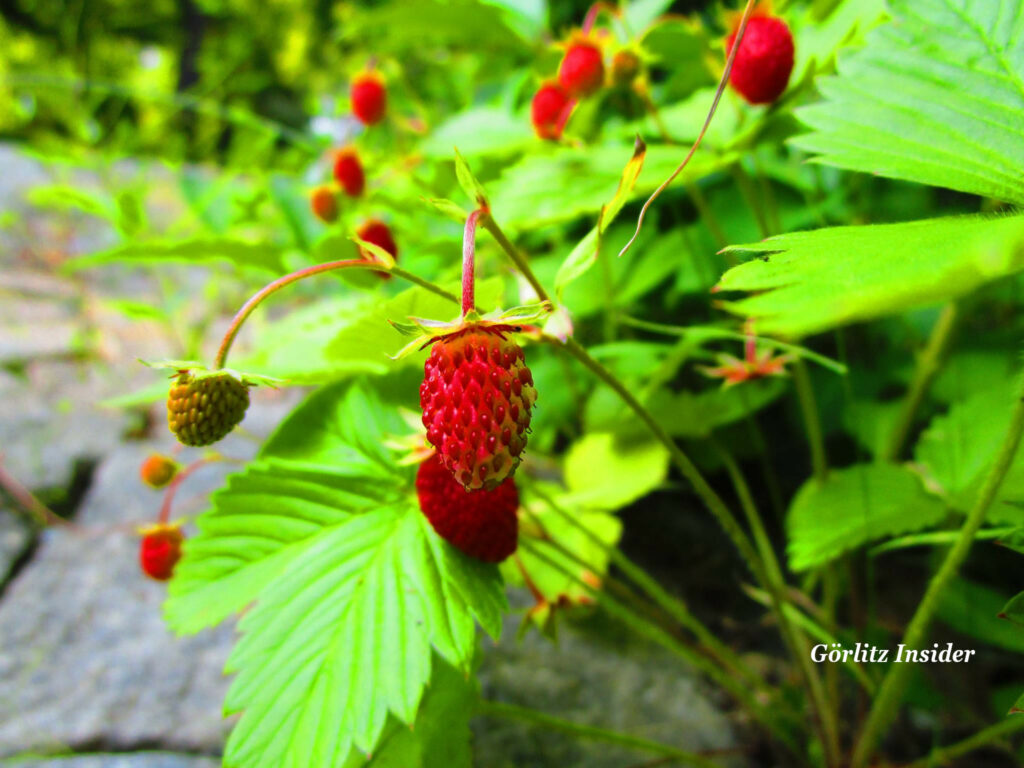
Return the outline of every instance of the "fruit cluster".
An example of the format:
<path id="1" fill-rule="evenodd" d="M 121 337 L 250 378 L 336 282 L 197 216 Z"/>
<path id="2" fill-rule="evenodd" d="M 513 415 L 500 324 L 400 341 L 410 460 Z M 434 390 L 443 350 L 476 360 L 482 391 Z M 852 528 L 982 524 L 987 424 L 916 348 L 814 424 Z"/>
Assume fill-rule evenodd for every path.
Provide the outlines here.
<path id="1" fill-rule="evenodd" d="M 533 96 L 530 115 L 535 134 L 541 139 L 556 140 L 561 138 L 565 124 L 579 101 L 595 95 L 604 87 L 623 89 L 632 88 L 647 104 L 649 110 L 654 110 L 643 74 L 642 49 L 635 42 L 619 46 L 606 66 L 606 50 L 614 45 L 602 30 L 593 31 L 594 11 L 602 4 L 597 4 L 591 9 L 582 31 L 575 32 L 559 45 L 565 50 L 556 77 L 544 80 Z M 751 104 L 771 104 L 786 90 L 794 61 L 794 47 L 791 32 L 783 20 L 770 14 L 767 3 L 757 7 L 749 20 L 730 75 L 730 84 L 737 93 Z M 740 16 L 736 15 L 731 32 L 724 41 L 725 55 L 730 55 L 737 36 Z"/>
<path id="2" fill-rule="evenodd" d="M 331 224 L 337 221 L 340 215 L 342 197 L 357 200 L 363 197 L 366 189 L 366 173 L 358 152 L 354 146 L 349 145 L 334 150 L 332 161 L 332 182 L 314 187 L 310 194 L 310 204 L 313 214 L 324 223 Z M 382 122 L 387 112 L 387 89 L 383 78 L 376 70 L 368 69 L 357 74 L 352 81 L 350 95 L 352 113 L 359 122 L 368 127 Z M 356 237 L 380 248 L 394 258 L 398 256 L 398 247 L 390 228 L 384 221 L 371 217 L 363 220 L 355 229 Z M 363 253 L 364 257 L 371 258 L 369 254 Z M 384 278 L 389 276 L 385 273 L 380 273 Z"/>

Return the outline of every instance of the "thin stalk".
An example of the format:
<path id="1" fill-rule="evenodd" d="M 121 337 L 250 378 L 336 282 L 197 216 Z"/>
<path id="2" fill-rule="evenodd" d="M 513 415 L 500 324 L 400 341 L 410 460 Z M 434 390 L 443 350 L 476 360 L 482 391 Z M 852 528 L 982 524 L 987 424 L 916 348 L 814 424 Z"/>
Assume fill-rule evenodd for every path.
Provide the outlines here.
<path id="1" fill-rule="evenodd" d="M 735 42 L 730 51 L 711 106 L 699 134 L 684 159 L 669 176 L 666 180 L 662 182 L 645 202 L 639 214 L 635 232 L 619 253 L 620 257 L 632 246 L 639 234 L 648 208 L 660 195 L 679 175 L 686 167 L 700 145 L 703 139 L 716 111 L 729 78 L 737 53 L 741 46 L 749 20 L 755 5 L 755 0 L 747 0 L 737 29 Z"/>
<path id="2" fill-rule="evenodd" d="M 0 487 L 4 490 L 27 512 L 42 526 L 71 526 L 70 522 L 62 518 L 51 510 L 6 470 L 2 462 L 2 455 L 0 455 Z"/>
<path id="3" fill-rule="evenodd" d="M 839 733 L 837 717 L 828 697 L 818 671 L 811 662 L 809 642 L 788 610 L 787 586 L 769 537 L 765 530 L 748 485 L 740 469 L 730 454 L 715 444 L 733 482 L 765 565 L 765 571 L 768 582 L 766 588 L 771 599 L 771 606 L 777 618 L 783 638 L 802 676 L 814 706 L 828 765 L 836 765 L 839 758 Z"/>
<path id="4" fill-rule="evenodd" d="M 1001 737 L 1010 735 L 1024 729 L 1024 715 L 1014 715 L 996 724 L 988 727 L 961 741 L 949 746 L 934 749 L 926 756 L 904 767 L 905 768 L 929 768 L 933 766 L 946 765 L 950 761 L 980 747 L 984 746 Z"/>
<path id="5" fill-rule="evenodd" d="M 388 273 L 409 281 L 457 304 L 460 298 L 434 284 L 395 266 L 389 267 L 374 261 L 360 258 L 328 262 L 302 269 L 271 282 L 251 297 L 235 315 L 219 347 L 214 364 L 215 369 L 223 368 L 232 345 L 242 326 L 255 309 L 267 298 L 283 288 L 302 279 L 316 275 L 348 268 L 361 268 Z"/>
<path id="6" fill-rule="evenodd" d="M 690 611 L 684 600 L 667 592 L 658 582 L 617 548 L 608 546 L 604 541 L 557 504 L 548 494 L 535 487 L 530 490 L 545 502 L 547 506 L 568 524 L 576 529 L 593 544 L 602 550 L 624 575 L 642 589 L 657 605 L 682 626 L 693 633 L 700 645 L 721 664 L 760 688 L 766 687 L 766 682 L 755 673 L 727 646 L 723 643 L 698 619 Z"/>
<path id="7" fill-rule="evenodd" d="M 170 514 L 174 499 L 178 489 L 183 482 L 197 470 L 203 466 L 223 460 L 218 454 L 200 459 L 192 463 L 179 472 L 171 481 L 167 487 L 161 507 L 158 519 L 160 523 L 167 523 L 170 518 Z"/>
<path id="8" fill-rule="evenodd" d="M 569 734 L 581 739 L 587 739 L 668 757 L 683 764 L 703 768 L 720 768 L 718 764 L 698 754 L 677 749 L 669 745 L 594 726 L 578 723 L 517 705 L 489 700 L 481 700 L 478 704 L 478 713 L 483 716 L 504 718 L 528 723 L 556 731 Z"/>
<path id="9" fill-rule="evenodd" d="M 520 545 L 534 557 L 545 562 L 551 567 L 591 593 L 607 613 L 620 621 L 639 636 L 648 639 L 686 662 L 712 679 L 737 700 L 758 721 L 790 748 L 795 749 L 792 737 L 782 730 L 772 717 L 772 711 L 759 703 L 749 687 L 718 666 L 709 658 L 682 643 L 666 630 L 641 616 L 619 601 L 588 583 L 527 540 Z"/>
<path id="10" fill-rule="evenodd" d="M 723 528 L 759 582 L 766 585 L 763 566 L 749 539 L 723 500 L 711 487 L 697 468 L 655 418 L 614 375 L 588 353 L 574 338 L 570 337 L 562 347 L 612 389 L 640 419 L 657 439 L 666 447 L 674 463 Z"/>
<path id="11" fill-rule="evenodd" d="M 483 217 L 482 225 L 495 239 L 501 247 L 511 259 L 518 270 L 528 281 L 539 299 L 543 301 L 550 301 L 550 297 L 533 272 L 526 257 L 512 244 L 495 220 L 491 213 Z"/>
<path id="12" fill-rule="evenodd" d="M 900 411 L 898 419 L 882 456 L 883 461 L 895 462 L 900 456 L 923 398 L 939 370 L 957 320 L 957 305 L 951 301 L 943 309 L 931 332 L 926 346 L 916 365 L 914 375 Z"/>
<path id="13" fill-rule="evenodd" d="M 760 203 L 757 199 L 752 181 L 740 162 L 732 164 L 729 169 L 746 204 L 753 214 L 762 238 L 767 238 L 771 236 L 772 232 Z"/>
<path id="14" fill-rule="evenodd" d="M 926 640 L 928 630 L 941 596 L 956 575 L 967 556 L 976 534 L 984 521 L 985 516 L 1003 482 L 1017 452 L 1024 429 L 1024 378 L 1022 378 L 1017 398 L 1004 439 L 997 456 L 988 473 L 974 505 L 967 516 L 958 538 L 930 583 L 903 637 L 902 645 L 915 650 Z M 855 749 L 851 768 L 864 768 L 875 751 L 878 742 L 891 722 L 913 666 L 909 664 L 891 664 L 886 674 Z"/>
<path id="15" fill-rule="evenodd" d="M 793 378 L 797 394 L 810 448 L 813 473 L 818 482 L 822 482 L 827 478 L 828 468 L 823 437 L 818 411 L 806 364 L 801 360 L 797 360 L 793 366 Z"/>
<path id="16" fill-rule="evenodd" d="M 703 221 L 712 235 L 717 247 L 721 251 L 727 247 L 729 243 L 723 229 L 698 184 L 691 182 L 685 185 L 688 194 Z M 725 255 L 730 266 L 735 266 L 737 262 L 735 255 L 726 251 Z"/>
<path id="17" fill-rule="evenodd" d="M 475 242 L 477 223 L 481 215 L 487 215 L 487 207 L 482 207 L 471 212 L 466 221 L 464 232 L 462 272 L 462 290 L 461 305 L 463 320 L 475 307 Z"/>

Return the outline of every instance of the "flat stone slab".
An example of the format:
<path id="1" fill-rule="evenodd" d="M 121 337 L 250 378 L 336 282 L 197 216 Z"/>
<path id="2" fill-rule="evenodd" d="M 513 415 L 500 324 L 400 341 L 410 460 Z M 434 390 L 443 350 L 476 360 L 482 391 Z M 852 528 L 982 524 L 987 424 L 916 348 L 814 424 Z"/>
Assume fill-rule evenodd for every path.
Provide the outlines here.
<path id="1" fill-rule="evenodd" d="M 219 754 L 231 723 L 222 717 L 222 703 L 229 681 L 221 672 L 235 637 L 229 623 L 182 639 L 164 627 L 161 610 L 167 587 L 144 577 L 139 568 L 137 527 L 155 520 L 163 495 L 143 485 L 137 474 L 141 463 L 151 450 L 170 451 L 174 439 L 166 432 L 158 443 L 128 443 L 118 448 L 99 466 L 73 526 L 44 529 L 33 558 L 8 585 L 0 604 L 0 757 L 31 753 L 58 753 L 76 749 L 126 751 L 158 745 L 173 752 Z M 256 393 L 245 426 L 250 435 L 234 433 L 217 446 L 226 456 L 246 460 L 255 453 L 265 436 L 302 395 L 295 391 Z M 221 463 L 203 466 L 181 484 L 171 516 L 194 515 L 204 509 L 206 493 L 222 485 L 225 475 L 238 468 L 236 464 Z M 203 452 L 195 448 L 181 454 L 184 461 L 197 459 Z"/>

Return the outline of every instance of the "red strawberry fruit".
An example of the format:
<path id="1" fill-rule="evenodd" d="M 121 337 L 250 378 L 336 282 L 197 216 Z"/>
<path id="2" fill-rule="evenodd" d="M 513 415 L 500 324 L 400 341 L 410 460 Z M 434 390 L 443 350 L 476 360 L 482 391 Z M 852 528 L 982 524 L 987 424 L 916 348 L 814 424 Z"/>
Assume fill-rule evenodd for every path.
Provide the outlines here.
<path id="1" fill-rule="evenodd" d="M 387 97 L 386 87 L 380 75 L 373 71 L 366 70 L 356 75 L 351 84 L 350 95 L 353 113 L 359 121 L 368 126 L 380 122 L 386 113 Z"/>
<path id="2" fill-rule="evenodd" d="M 500 562 L 512 554 L 517 548 L 519 498 L 514 479 L 509 477 L 491 490 L 466 491 L 435 453 L 425 460 L 417 470 L 416 487 L 421 509 L 434 529 L 440 536 L 465 553 L 484 562 Z"/>
<path id="3" fill-rule="evenodd" d="M 751 104 L 766 104 L 774 102 L 785 90 L 793 67 L 794 57 L 794 46 L 792 34 L 783 19 L 766 15 L 756 15 L 750 18 L 730 75 L 730 83 L 737 92 Z M 735 30 L 726 40 L 726 55 L 731 52 L 737 34 Z"/>
<path id="4" fill-rule="evenodd" d="M 386 252 L 394 258 L 398 256 L 398 247 L 387 224 L 377 219 L 368 219 L 355 232 L 360 239 L 377 246 Z"/>
<path id="5" fill-rule="evenodd" d="M 537 136 L 543 139 L 557 140 L 561 135 L 567 111 L 570 107 L 571 98 L 565 89 L 559 84 L 555 82 L 549 82 L 542 85 L 533 98 L 531 106 L 531 121 Z"/>
<path id="6" fill-rule="evenodd" d="M 180 469 L 180 465 L 170 457 L 153 453 L 141 464 L 140 475 L 143 482 L 153 488 L 162 488 L 169 484 L 177 474 Z"/>
<path id="7" fill-rule="evenodd" d="M 310 198 L 311 209 L 317 218 L 326 223 L 331 223 L 337 220 L 339 212 L 337 197 L 333 189 L 328 186 L 325 185 L 316 187 L 312 190 Z"/>
<path id="8" fill-rule="evenodd" d="M 581 38 L 570 43 L 560 65 L 558 76 L 559 82 L 573 98 L 583 98 L 594 93 L 602 86 L 604 79 L 604 69 L 602 51 L 598 46 L 585 38 Z"/>
<path id="9" fill-rule="evenodd" d="M 459 483 L 468 490 L 494 489 L 515 472 L 527 443 L 527 432 L 537 393 L 521 348 L 508 334 L 516 329 L 510 326 L 482 323 L 467 324 L 450 334 L 437 337 L 425 365 L 425 375 L 420 390 L 423 423 L 426 428 L 428 442 L 437 449 L 440 459 Z"/>
<path id="10" fill-rule="evenodd" d="M 333 171 L 334 178 L 348 197 L 357 197 L 362 194 L 365 186 L 365 176 L 363 167 L 354 148 L 347 147 L 337 151 L 334 158 Z"/>
<path id="11" fill-rule="evenodd" d="M 142 535 L 139 552 L 139 559 L 142 570 L 146 575 L 155 580 L 164 581 L 169 580 L 181 555 L 181 545 L 184 538 L 179 526 L 175 524 L 159 523 L 141 531 Z"/>

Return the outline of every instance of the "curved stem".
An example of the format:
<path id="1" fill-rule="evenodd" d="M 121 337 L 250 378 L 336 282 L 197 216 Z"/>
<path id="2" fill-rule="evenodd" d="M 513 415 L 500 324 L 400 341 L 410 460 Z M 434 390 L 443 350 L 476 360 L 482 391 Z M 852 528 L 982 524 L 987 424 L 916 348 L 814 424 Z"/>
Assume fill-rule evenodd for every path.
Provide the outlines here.
<path id="1" fill-rule="evenodd" d="M 165 492 L 158 519 L 159 523 L 167 523 L 170 518 L 170 514 L 174 498 L 178 489 L 185 479 L 203 466 L 223 460 L 224 459 L 218 455 L 206 457 L 193 462 L 182 470 L 172 479 Z"/>
<path id="2" fill-rule="evenodd" d="M 235 315 L 219 347 L 213 367 L 217 369 L 223 368 L 232 345 L 242 326 L 255 309 L 267 298 L 288 285 L 304 278 L 329 272 L 349 268 L 360 268 L 389 273 L 414 283 L 438 295 L 458 303 L 458 297 L 434 284 L 397 267 L 389 267 L 371 260 L 360 258 L 327 262 L 302 269 L 271 282 L 251 297 Z"/>
<path id="3" fill-rule="evenodd" d="M 734 44 L 728 55 L 725 67 L 711 106 L 701 130 L 685 158 L 670 175 L 652 194 L 644 204 L 638 217 L 637 226 L 633 235 L 619 253 L 620 257 L 632 246 L 639 234 L 648 208 L 654 201 L 678 176 L 685 168 L 700 145 L 716 111 L 730 74 L 738 51 L 744 37 L 748 22 L 755 4 L 755 0 L 747 0 L 736 35 Z"/>
<path id="4" fill-rule="evenodd" d="M 956 541 L 929 585 L 903 637 L 902 644 L 910 649 L 917 649 L 926 639 L 928 630 L 942 594 L 955 577 L 966 557 L 989 508 L 994 500 L 1015 457 L 1024 433 L 1024 381 L 1022 381 L 1006 433 L 998 454 L 988 473 L 974 505 L 968 515 Z M 914 665 L 903 663 L 890 665 L 856 746 L 851 768 L 863 768 L 874 753 L 877 744 L 889 725 Z"/>
<path id="5" fill-rule="evenodd" d="M 806 431 L 811 454 L 813 474 L 819 483 L 827 479 L 828 467 L 819 415 L 806 364 L 803 360 L 799 359 L 793 364 L 793 378 Z"/>
<path id="6" fill-rule="evenodd" d="M 62 518 L 51 510 L 6 470 L 3 464 L 3 458 L 0 454 L 0 489 L 4 490 L 42 526 L 58 525 L 63 526 L 71 526 L 70 522 Z"/>

